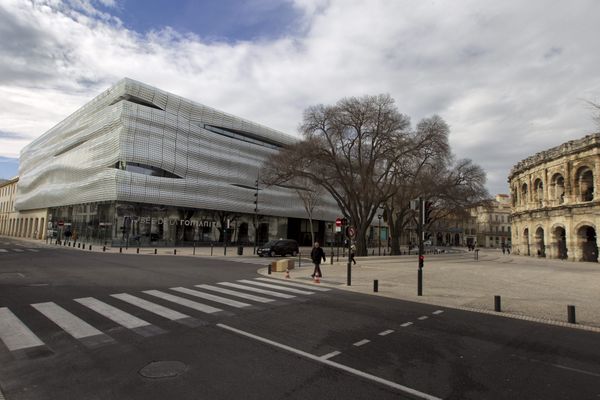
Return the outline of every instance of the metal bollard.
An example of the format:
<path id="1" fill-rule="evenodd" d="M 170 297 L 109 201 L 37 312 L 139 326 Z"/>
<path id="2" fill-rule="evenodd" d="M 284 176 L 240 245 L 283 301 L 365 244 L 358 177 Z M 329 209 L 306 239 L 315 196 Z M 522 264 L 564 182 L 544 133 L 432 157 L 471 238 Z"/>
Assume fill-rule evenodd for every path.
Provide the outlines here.
<path id="1" fill-rule="evenodd" d="M 138 246 L 136 253 L 139 254 L 140 250 L 140 249 Z"/>
<path id="2" fill-rule="evenodd" d="M 214 247 L 212 243 L 211 244 L 211 256 L 213 256 L 213 247 Z"/>
<path id="3" fill-rule="evenodd" d="M 374 256 L 374 248 L 372 251 L 372 256 Z"/>
<path id="4" fill-rule="evenodd" d="M 494 298 L 494 311 L 499 312 L 501 312 L 501 296 L 497 295 L 495 295 Z"/>
<path id="5" fill-rule="evenodd" d="M 378 280 L 374 280 L 373 283 L 373 290 L 374 292 L 378 292 Z"/>
<path id="6" fill-rule="evenodd" d="M 334 254 L 332 249 L 331 256 L 330 264 L 333 265 Z"/>
<path id="7" fill-rule="evenodd" d="M 272 271 L 271 268 L 271 264 L 269 263 L 267 267 L 268 267 L 268 275 L 271 275 Z"/>
<path id="8" fill-rule="evenodd" d="M 574 324 L 576 324 L 576 317 L 575 306 L 573 305 L 569 305 L 567 306 L 568 312 L 568 322 Z"/>
<path id="9" fill-rule="evenodd" d="M 122 253 L 122 247 L 119 248 L 119 253 Z"/>
<path id="10" fill-rule="evenodd" d="M 92 251 L 92 245 L 89 245 L 89 251 Z"/>
<path id="11" fill-rule="evenodd" d="M 174 253 L 172 254 L 176 255 L 177 253 L 176 254 L 176 249 L 174 249 Z"/>
<path id="12" fill-rule="evenodd" d="M 193 242 L 193 255 L 195 255 L 196 251 L 196 244 L 197 243 Z"/>
<path id="13" fill-rule="evenodd" d="M 107 251 L 106 250 L 106 246 L 103 246 L 103 252 Z"/>
<path id="14" fill-rule="evenodd" d="M 156 255 L 157 254 L 157 250 L 155 247 L 154 254 Z"/>

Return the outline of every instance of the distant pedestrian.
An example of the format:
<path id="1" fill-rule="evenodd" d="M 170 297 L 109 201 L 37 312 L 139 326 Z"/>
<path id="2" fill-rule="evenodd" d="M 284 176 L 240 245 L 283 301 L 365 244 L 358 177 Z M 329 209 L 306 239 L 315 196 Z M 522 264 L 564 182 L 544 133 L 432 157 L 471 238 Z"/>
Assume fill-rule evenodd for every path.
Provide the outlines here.
<path id="1" fill-rule="evenodd" d="M 505 254 L 506 254 L 506 248 L 504 244 L 502 244 L 502 253 Z"/>
<path id="2" fill-rule="evenodd" d="M 356 247 L 354 244 L 352 244 L 350 250 L 350 259 L 355 265 L 356 263 L 356 262 L 354 258 L 355 257 Z"/>
<path id="3" fill-rule="evenodd" d="M 314 276 L 322 277 L 322 273 L 320 267 L 321 261 L 326 261 L 326 257 L 324 252 L 322 248 L 319 247 L 319 243 L 315 242 L 313 248 L 311 252 L 311 259 L 315 266 L 313 274 L 311 275 L 314 279 L 316 277 Z"/>
<path id="4" fill-rule="evenodd" d="M 511 252 L 510 248 L 511 247 L 507 245 L 506 248 L 507 254 L 510 255 L 510 250 Z"/>

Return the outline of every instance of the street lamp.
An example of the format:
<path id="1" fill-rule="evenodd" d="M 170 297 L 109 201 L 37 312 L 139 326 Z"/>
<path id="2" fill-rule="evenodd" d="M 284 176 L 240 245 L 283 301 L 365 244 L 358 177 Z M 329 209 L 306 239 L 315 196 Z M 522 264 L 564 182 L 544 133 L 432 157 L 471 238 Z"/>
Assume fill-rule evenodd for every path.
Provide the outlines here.
<path id="1" fill-rule="evenodd" d="M 379 249 L 378 251 L 380 257 L 381 255 L 381 223 L 382 215 L 380 214 L 378 214 L 379 225 L 378 230 L 378 237 Z"/>
<path id="2" fill-rule="evenodd" d="M 255 231 L 254 236 L 255 234 L 254 241 L 254 247 L 253 254 L 256 254 L 256 251 L 258 235 L 257 231 L 258 227 L 257 228 L 258 220 L 258 194 L 260 189 L 259 188 L 259 171 L 257 174 L 257 178 L 255 182 L 254 205 L 254 227 Z"/>

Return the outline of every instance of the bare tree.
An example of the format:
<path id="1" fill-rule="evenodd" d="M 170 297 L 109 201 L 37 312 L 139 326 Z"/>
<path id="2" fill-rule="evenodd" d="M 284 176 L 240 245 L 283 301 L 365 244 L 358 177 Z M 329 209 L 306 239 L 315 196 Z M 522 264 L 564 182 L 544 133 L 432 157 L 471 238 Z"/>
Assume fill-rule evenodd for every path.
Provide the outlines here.
<path id="1" fill-rule="evenodd" d="M 394 104 L 394 100 L 388 95 L 358 97 L 346 98 L 331 106 L 318 105 L 310 107 L 305 111 L 301 130 L 304 136 L 304 141 L 288 147 L 269 160 L 266 166 L 271 179 L 282 182 L 297 177 L 303 177 L 324 188 L 337 203 L 340 209 L 357 231 L 357 255 L 366 255 L 366 232 L 373 220 L 380 205 L 388 200 L 397 189 L 390 183 L 403 156 L 411 152 L 414 144 L 409 135 L 409 118 L 398 112 Z"/>
<path id="2" fill-rule="evenodd" d="M 302 202 L 308 218 L 310 226 L 311 240 L 311 244 L 316 242 L 313 224 L 313 218 L 314 212 L 320 205 L 322 201 L 323 191 L 322 187 L 313 183 L 310 179 L 304 178 L 299 178 L 292 182 L 295 186 L 295 190 Z"/>

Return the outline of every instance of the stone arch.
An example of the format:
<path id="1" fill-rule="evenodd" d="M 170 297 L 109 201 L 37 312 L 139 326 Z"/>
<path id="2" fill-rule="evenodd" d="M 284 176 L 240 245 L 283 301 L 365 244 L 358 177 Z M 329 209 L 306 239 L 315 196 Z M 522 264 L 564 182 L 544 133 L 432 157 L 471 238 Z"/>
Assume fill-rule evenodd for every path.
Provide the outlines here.
<path id="1" fill-rule="evenodd" d="M 529 256 L 531 255 L 530 243 L 529 236 L 529 230 L 528 228 L 524 228 L 522 238 L 522 243 L 524 247 L 524 251 L 528 257 Z"/>
<path id="2" fill-rule="evenodd" d="M 544 234 L 544 230 L 542 226 L 538 226 L 536 229 L 534 239 L 535 239 L 535 243 L 536 255 L 539 257 L 546 257 L 545 247 Z"/>
<path id="3" fill-rule="evenodd" d="M 592 169 L 585 165 L 578 168 L 576 175 L 576 192 L 578 196 L 578 201 L 592 201 L 594 196 L 594 178 Z"/>
<path id="4" fill-rule="evenodd" d="M 565 182 L 564 178 L 561 173 L 556 173 L 552 176 L 551 183 L 551 196 L 553 200 L 557 201 L 558 204 L 564 204 L 565 188 Z"/>
<path id="5" fill-rule="evenodd" d="M 596 227 L 592 224 L 581 223 L 576 230 L 576 241 L 580 256 L 579 261 L 598 262 L 598 251 L 596 233 Z"/>
<path id="6" fill-rule="evenodd" d="M 544 199 L 544 186 L 543 182 L 541 178 L 537 178 L 534 182 L 533 187 L 533 193 L 534 201 L 538 202 L 539 203 L 543 201 Z"/>
<path id="7" fill-rule="evenodd" d="M 527 204 L 527 200 L 528 188 L 527 183 L 523 183 L 521 186 L 521 203 L 522 205 L 526 205 Z"/>
<path id="8" fill-rule="evenodd" d="M 568 253 L 566 233 L 566 228 L 563 224 L 557 223 L 552 226 L 551 232 L 553 251 L 555 255 L 555 258 L 562 259 L 568 259 Z"/>

